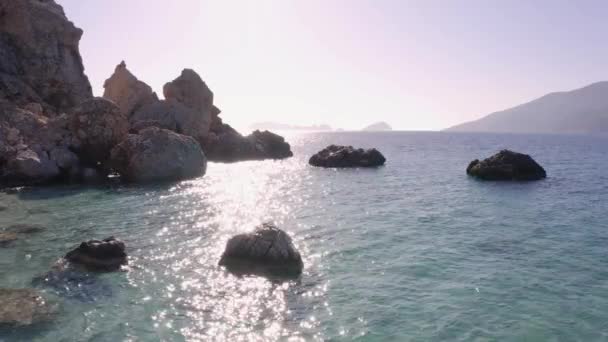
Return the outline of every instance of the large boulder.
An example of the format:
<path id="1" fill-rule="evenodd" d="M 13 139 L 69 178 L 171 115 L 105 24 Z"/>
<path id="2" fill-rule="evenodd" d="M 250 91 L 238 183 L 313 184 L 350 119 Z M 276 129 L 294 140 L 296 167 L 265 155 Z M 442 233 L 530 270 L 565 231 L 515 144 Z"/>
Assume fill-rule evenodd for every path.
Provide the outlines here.
<path id="1" fill-rule="evenodd" d="M 263 274 L 267 273 L 279 275 L 298 275 L 302 272 L 303 266 L 303 262 L 300 254 L 295 247 L 289 235 L 272 224 L 268 223 L 264 223 L 256 228 L 253 232 L 237 235 L 228 240 L 226 247 L 219 264 L 227 267 L 228 269 L 237 273 L 259 273 Z"/>
<path id="2" fill-rule="evenodd" d="M 351 146 L 346 146 L 330 145 L 314 155 L 309 160 L 309 164 L 313 166 L 333 168 L 354 167 L 375 167 L 383 165 L 387 159 L 378 151 L 374 148 L 365 150 L 360 148 L 356 149 Z"/>
<path id="3" fill-rule="evenodd" d="M 113 102 L 103 98 L 93 98 L 85 101 L 73 110 L 70 120 L 70 129 L 76 136 L 80 142 L 79 152 L 82 159 L 91 164 L 95 165 L 99 163 L 104 164 L 107 160 L 113 147 L 125 139 L 128 133 L 129 125 L 126 116 Z"/>
<path id="4" fill-rule="evenodd" d="M 197 73 L 191 69 L 184 69 L 179 77 L 171 82 L 165 84 L 163 88 L 165 99 L 178 102 L 188 107 L 193 109 L 198 113 L 200 122 L 197 124 L 198 134 L 192 136 L 196 138 L 205 138 L 209 131 L 213 115 L 217 116 L 213 101 L 213 93 Z"/>
<path id="5" fill-rule="evenodd" d="M 528 155 L 507 150 L 503 150 L 488 158 L 481 161 L 476 159 L 470 163 L 466 170 L 467 174 L 483 180 L 507 180 L 524 181 L 537 180 L 546 178 L 546 171 L 535 161 Z"/>
<path id="6" fill-rule="evenodd" d="M 131 117 L 134 112 L 145 105 L 159 101 L 157 95 L 153 92 L 152 88 L 145 83 L 139 80 L 128 70 L 124 61 L 115 67 L 114 74 L 104 82 L 104 93 L 103 97 L 114 102 L 127 117 Z"/>
<path id="7" fill-rule="evenodd" d="M 51 320 L 57 312 L 58 306 L 44 298 L 38 291 L 31 289 L 12 289 L 0 288 L 0 315 L 0 325 L 22 326 L 26 326 Z"/>
<path id="8" fill-rule="evenodd" d="M 111 153 L 111 165 L 124 179 L 134 182 L 145 182 L 178 180 L 203 176 L 206 170 L 206 158 L 198 142 L 191 137 L 178 134 L 168 130 L 155 127 L 149 127 L 136 134 L 129 134 L 127 138 L 113 149 Z"/>
<path id="9" fill-rule="evenodd" d="M 0 0 L 0 97 L 8 100 L 17 105 L 23 106 L 31 102 L 36 102 L 53 111 L 65 111 L 92 96 L 91 86 L 85 74 L 78 46 L 83 32 L 67 19 L 61 6 L 53 0 Z"/>
<path id="10" fill-rule="evenodd" d="M 82 243 L 76 248 L 72 250 L 65 255 L 64 259 L 75 265 L 81 266 L 89 270 L 98 271 L 114 271 L 120 269 L 120 267 L 128 263 L 127 256 L 125 252 L 125 245 L 122 241 L 118 240 L 113 237 L 110 237 L 103 240 L 90 240 Z"/>

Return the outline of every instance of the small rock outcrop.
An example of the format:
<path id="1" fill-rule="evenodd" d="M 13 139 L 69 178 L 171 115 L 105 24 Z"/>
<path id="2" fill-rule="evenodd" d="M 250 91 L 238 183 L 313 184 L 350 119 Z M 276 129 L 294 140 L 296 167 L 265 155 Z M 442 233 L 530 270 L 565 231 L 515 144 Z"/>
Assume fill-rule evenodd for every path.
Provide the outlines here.
<path id="1" fill-rule="evenodd" d="M 21 326 L 27 326 L 52 320 L 58 309 L 57 304 L 52 303 L 43 297 L 38 291 L 31 289 L 14 289 L 0 288 L 0 315 L 0 325 Z"/>
<path id="2" fill-rule="evenodd" d="M 113 237 L 110 237 L 103 240 L 90 240 L 86 242 L 82 242 L 79 246 L 65 255 L 64 259 L 73 264 L 84 267 L 85 269 L 95 271 L 114 271 L 120 269 L 120 267 L 128 263 L 127 256 L 125 252 L 125 245 L 122 241 L 118 240 Z"/>
<path id="3" fill-rule="evenodd" d="M 141 183 L 145 182 L 178 180 L 192 178 L 204 175 L 206 170 L 206 158 L 198 142 L 191 137 L 179 134 L 168 130 L 155 127 L 149 127 L 136 134 L 129 134 L 127 138 L 113 149 L 111 155 L 111 165 L 117 171 L 128 181 Z"/>
<path id="4" fill-rule="evenodd" d="M 129 127 L 128 121 L 126 117 L 114 103 L 104 98 L 94 98 L 84 102 L 75 109 L 70 119 L 70 129 L 80 141 L 80 149 L 82 158 L 86 158 L 91 165 L 95 165 L 106 162 L 110 154 L 111 149 L 119 143 L 124 140 L 128 133 Z"/>
<path id="5" fill-rule="evenodd" d="M 302 272 L 303 266 L 303 262 L 300 254 L 296 249 L 289 235 L 272 224 L 268 223 L 264 223 L 255 229 L 253 233 L 240 234 L 235 236 L 228 240 L 226 247 L 219 264 L 225 266 L 230 270 L 236 273 L 252 273 L 284 275 L 298 275 Z"/>
<path id="6" fill-rule="evenodd" d="M 356 149 L 351 146 L 346 146 L 330 145 L 314 155 L 309 159 L 309 164 L 313 166 L 331 168 L 360 167 L 375 167 L 383 165 L 386 161 L 385 157 L 376 149 Z"/>
<path id="7" fill-rule="evenodd" d="M 230 126 L 220 122 L 217 127 L 213 127 L 208 139 L 203 146 L 210 160 L 222 162 L 232 162 L 250 160 L 279 159 L 284 159 L 293 156 L 289 143 L 286 142 L 283 137 L 268 131 L 255 131 L 251 134 L 245 137 L 239 133 Z"/>
<path id="8" fill-rule="evenodd" d="M 0 98 L 5 99 L 19 106 L 24 106 L 33 102 L 40 104 L 47 110 L 58 112 L 67 110 L 93 95 L 88 78 L 84 73 L 84 69 L 79 50 L 79 42 L 83 32 L 67 19 L 62 7 L 53 0 L 0 0 Z"/>
<path id="9" fill-rule="evenodd" d="M 129 119 L 135 111 L 144 106 L 158 101 L 157 95 L 153 92 L 152 88 L 145 83 L 139 80 L 128 70 L 124 61 L 115 67 L 114 74 L 104 82 L 104 92 L 103 97 L 114 102 L 119 108 Z"/>
<path id="10" fill-rule="evenodd" d="M 546 178 L 546 171 L 533 159 L 528 155 L 507 150 L 503 150 L 488 158 L 481 161 L 476 159 L 470 163 L 466 170 L 467 174 L 483 180 L 504 180 L 525 181 L 538 180 Z"/>

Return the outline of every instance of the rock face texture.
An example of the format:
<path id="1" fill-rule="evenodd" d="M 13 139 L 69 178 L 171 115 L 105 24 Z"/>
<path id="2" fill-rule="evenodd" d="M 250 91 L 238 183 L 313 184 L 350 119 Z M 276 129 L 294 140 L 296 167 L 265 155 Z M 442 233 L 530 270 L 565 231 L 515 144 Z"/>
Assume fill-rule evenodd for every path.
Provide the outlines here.
<path id="1" fill-rule="evenodd" d="M 0 97 L 20 106 L 33 102 L 38 103 L 50 110 L 57 111 L 65 111 L 92 96 L 91 86 L 85 74 L 78 46 L 83 32 L 67 19 L 61 6 L 53 0 L 0 0 Z"/>
<path id="2" fill-rule="evenodd" d="M 360 148 L 356 149 L 351 146 L 343 146 L 331 145 L 312 156 L 309 160 L 309 164 L 313 166 L 332 168 L 355 167 L 375 167 L 383 165 L 387 159 L 376 149 L 369 149 L 365 150 Z"/>
<path id="3" fill-rule="evenodd" d="M 195 138 L 203 140 L 207 137 L 211 123 L 213 112 L 214 114 L 213 98 L 213 94 L 206 84 L 197 73 L 190 69 L 184 69 L 179 77 L 172 81 L 164 85 L 163 90 L 164 95 L 167 100 L 177 102 L 195 110 L 198 114 L 199 121 L 196 128 L 199 132 Z"/>
<path id="4" fill-rule="evenodd" d="M 73 137 L 67 126 L 68 121 L 66 116 L 58 116 L 50 118 L 22 109 L 6 103 L 0 103 L 0 183 L 41 183 L 55 180 L 71 173 L 77 167 L 78 158 L 69 148 L 74 142 Z"/>
<path id="5" fill-rule="evenodd" d="M 111 155 L 111 165 L 128 181 L 137 182 L 170 181 L 197 177 L 205 174 L 207 161 L 199 143 L 191 137 L 178 134 L 168 130 L 155 127 L 149 127 L 136 134 L 131 134 L 122 142 L 113 149 Z"/>
<path id="6" fill-rule="evenodd" d="M 103 240 L 90 240 L 86 242 L 82 242 L 78 247 L 66 254 L 65 259 L 71 263 L 81 266 L 94 271 L 113 271 L 117 270 L 123 265 L 127 265 L 127 255 L 125 252 L 125 245 L 122 241 L 118 240 L 113 237 L 110 237 Z"/>
<path id="7" fill-rule="evenodd" d="M 101 98 L 94 98 L 85 101 L 73 111 L 70 121 L 70 130 L 75 133 L 81 144 L 78 150 L 82 151 L 82 156 L 87 159 L 93 165 L 106 162 L 112 148 L 123 140 L 128 134 L 129 125 L 126 117 L 114 103 L 108 100 Z"/>
<path id="8" fill-rule="evenodd" d="M 113 75 L 104 82 L 104 92 L 103 97 L 114 102 L 119 108 L 129 119 L 135 111 L 144 106 L 158 101 L 157 95 L 153 92 L 151 87 L 139 80 L 128 70 L 124 61 L 116 67 Z"/>
<path id="9" fill-rule="evenodd" d="M 466 170 L 467 174 L 483 180 L 506 180 L 523 181 L 538 180 L 546 178 L 546 171 L 535 161 L 528 155 L 515 152 L 508 150 L 503 150 L 498 153 L 488 158 L 481 161 L 476 159 L 470 163 Z"/>
<path id="10" fill-rule="evenodd" d="M 289 275 L 298 275 L 302 272 L 303 266 L 301 255 L 296 249 L 289 235 L 272 224 L 265 223 L 258 227 L 251 233 L 237 235 L 231 238 L 227 243 L 226 247 L 219 264 L 225 266 L 230 270 L 240 273 L 265 273 Z"/>
<path id="11" fill-rule="evenodd" d="M 166 129 L 195 138 L 199 137 L 201 132 L 201 121 L 200 114 L 195 110 L 175 101 L 157 101 L 144 106 L 134 113 L 131 119 L 131 131 L 138 131 L 148 127 L 156 127 Z"/>
<path id="12" fill-rule="evenodd" d="M 37 291 L 30 289 L 0 289 L 0 316 L 0 325 L 27 326 L 38 323 L 51 320 L 57 311 L 57 306 L 48 301 Z"/>

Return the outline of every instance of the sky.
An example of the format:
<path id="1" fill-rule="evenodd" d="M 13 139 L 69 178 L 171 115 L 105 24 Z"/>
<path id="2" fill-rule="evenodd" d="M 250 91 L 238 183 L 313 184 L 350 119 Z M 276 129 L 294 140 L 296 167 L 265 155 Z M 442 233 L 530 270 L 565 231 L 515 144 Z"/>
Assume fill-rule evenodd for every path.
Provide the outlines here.
<path id="1" fill-rule="evenodd" d="M 212 90 L 224 121 L 242 130 L 253 122 L 268 121 L 299 125 L 328 124 L 335 128 L 358 129 L 377 121 L 385 121 L 400 130 L 437 130 L 520 104 L 554 91 L 572 90 L 608 78 L 608 1 L 542 0 L 261 0 L 95 0 L 59 0 L 71 21 L 85 31 L 80 45 L 86 72 L 97 96 L 103 95 L 103 83 L 122 59 L 137 77 L 148 84 L 162 97 L 162 86 L 177 77 L 183 68 L 193 68 Z"/>

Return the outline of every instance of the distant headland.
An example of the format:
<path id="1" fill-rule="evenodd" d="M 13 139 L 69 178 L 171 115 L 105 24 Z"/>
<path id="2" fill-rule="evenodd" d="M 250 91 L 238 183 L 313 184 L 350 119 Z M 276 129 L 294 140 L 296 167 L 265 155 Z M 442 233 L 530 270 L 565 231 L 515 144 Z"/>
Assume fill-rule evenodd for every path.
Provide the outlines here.
<path id="1" fill-rule="evenodd" d="M 591 84 L 582 88 L 565 92 L 557 92 L 548 94 L 530 102 L 522 104 L 512 108 L 492 113 L 477 120 L 457 125 L 446 129 L 446 131 L 461 132 L 501 132 L 524 133 L 589 133 L 608 132 L 608 81 Z"/>
<path id="2" fill-rule="evenodd" d="M 365 131 L 388 131 L 392 130 L 392 128 L 388 123 L 384 122 L 380 121 L 382 122 L 377 122 L 363 128 L 362 130 Z"/>

